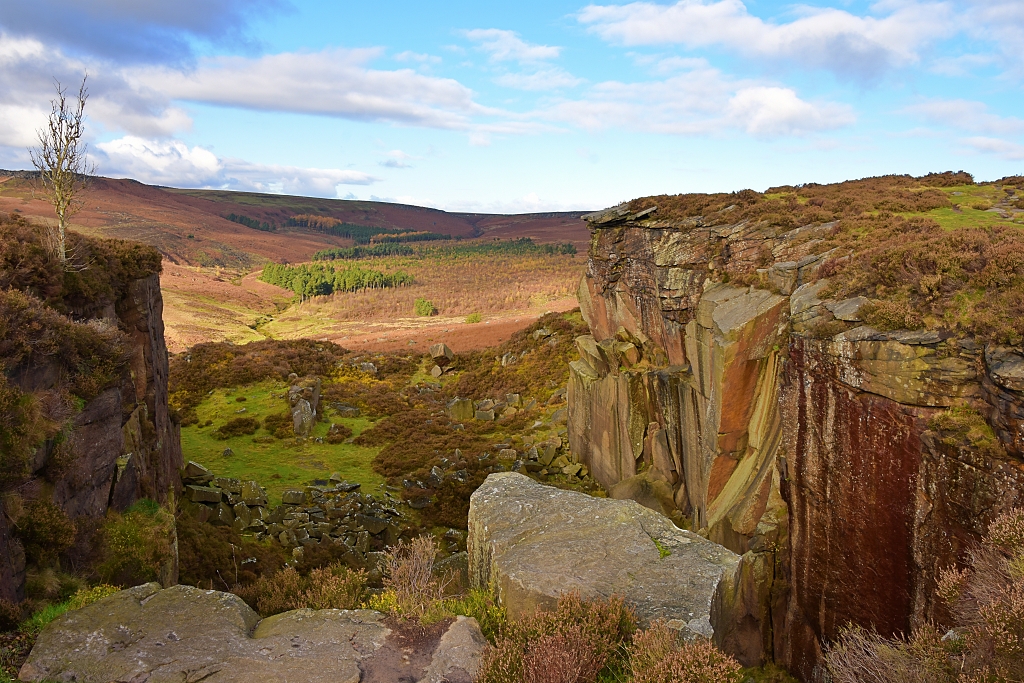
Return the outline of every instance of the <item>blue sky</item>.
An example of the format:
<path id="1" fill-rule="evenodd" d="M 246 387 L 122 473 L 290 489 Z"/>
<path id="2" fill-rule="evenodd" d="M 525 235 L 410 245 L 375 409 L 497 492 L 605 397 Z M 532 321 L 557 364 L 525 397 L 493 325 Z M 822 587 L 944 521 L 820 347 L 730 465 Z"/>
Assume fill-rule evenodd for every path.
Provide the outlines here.
<path id="1" fill-rule="evenodd" d="M 511 212 L 598 208 L 646 194 L 766 188 L 778 184 L 833 181 L 879 174 L 967 169 L 983 180 L 1024 172 L 1024 3 L 1020 0 L 825 0 L 803 4 L 753 0 L 682 0 L 678 2 L 317 2 L 310 0 L 180 0 L 172 3 L 131 0 L 0 0 L 0 167 L 26 168 L 35 130 L 45 121 L 54 77 L 72 85 L 89 71 L 89 148 L 101 174 L 182 187 L 207 187 L 397 201 L 455 210 Z"/>

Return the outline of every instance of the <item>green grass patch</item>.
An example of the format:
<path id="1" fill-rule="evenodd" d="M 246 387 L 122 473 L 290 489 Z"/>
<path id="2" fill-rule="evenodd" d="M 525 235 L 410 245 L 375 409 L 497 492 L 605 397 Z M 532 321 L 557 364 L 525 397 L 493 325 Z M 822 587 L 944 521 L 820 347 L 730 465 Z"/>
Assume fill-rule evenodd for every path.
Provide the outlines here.
<path id="1" fill-rule="evenodd" d="M 380 449 L 352 444 L 315 443 L 314 437 L 326 437 L 332 422 L 346 425 L 356 437 L 375 423 L 368 418 L 340 418 L 331 415 L 331 409 L 326 406 L 323 418 L 314 428 L 310 439 L 298 443 L 295 439 L 275 439 L 263 425 L 266 416 L 285 412 L 288 408 L 286 394 L 288 386 L 286 382 L 269 380 L 240 388 L 215 390 L 196 407 L 198 423 L 182 428 L 181 441 L 185 459 L 201 463 L 219 476 L 256 480 L 267 489 L 271 506 L 279 504 L 282 490 L 303 485 L 314 479 L 325 479 L 337 470 L 349 481 L 360 483 L 368 492 L 385 480 L 372 469 L 371 463 Z M 239 435 L 223 439 L 216 433 L 220 427 L 242 415 L 259 421 L 261 426 L 254 435 Z M 241 404 L 235 399 L 243 395 L 247 400 Z M 222 455 L 227 448 L 233 450 L 233 455 Z M 245 414 L 236 412 L 244 406 Z M 213 423 L 203 427 L 208 420 Z"/>
<path id="2" fill-rule="evenodd" d="M 659 554 L 660 559 L 663 559 L 671 555 L 671 551 L 663 544 L 656 538 L 652 538 L 653 543 L 658 548 Z"/>
<path id="3" fill-rule="evenodd" d="M 1003 217 L 998 213 L 971 208 L 963 203 L 958 210 L 953 208 L 945 208 L 935 209 L 922 214 L 904 214 L 908 215 L 923 215 L 934 220 L 947 231 L 951 231 L 969 227 L 986 227 L 1000 224 L 1004 225 L 1011 221 Z"/>

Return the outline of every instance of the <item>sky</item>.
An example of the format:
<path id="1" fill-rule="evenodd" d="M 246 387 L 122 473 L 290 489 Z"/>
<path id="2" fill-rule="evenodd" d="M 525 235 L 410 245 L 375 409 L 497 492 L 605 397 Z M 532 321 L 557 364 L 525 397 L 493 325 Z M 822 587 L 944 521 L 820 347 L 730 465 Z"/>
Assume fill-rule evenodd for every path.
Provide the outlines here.
<path id="1" fill-rule="evenodd" d="M 521 0 L 516 2 L 296 0 L 0 0 L 0 168 L 30 169 L 29 150 L 49 112 L 55 81 L 75 89 L 88 73 L 87 140 L 98 174 L 164 185 L 392 201 L 461 211 L 504 212 L 598 209 L 640 196 L 665 193 L 724 191 L 902 173 L 966 170 L 985 181 L 1024 171 L 1024 0 L 822 0 L 801 4 L 763 0 L 683 0 L 672 2 Z"/>

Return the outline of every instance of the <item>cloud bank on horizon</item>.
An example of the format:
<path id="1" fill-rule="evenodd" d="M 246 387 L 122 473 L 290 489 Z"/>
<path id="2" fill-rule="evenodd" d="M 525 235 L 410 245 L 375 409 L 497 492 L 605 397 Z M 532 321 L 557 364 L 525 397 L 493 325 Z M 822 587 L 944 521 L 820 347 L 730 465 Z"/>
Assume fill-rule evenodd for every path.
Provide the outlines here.
<path id="1" fill-rule="evenodd" d="M 1020 105 L 1024 74 L 1024 3 L 1014 0 L 827 0 L 811 5 L 714 0 L 593 4 L 525 0 L 510 8 L 453 2 L 441 8 L 409 7 L 395 1 L 356 5 L 296 0 L 180 0 L 176 2 L 108 0 L 43 0 L 8 5 L 0 16 L 0 167 L 28 168 L 27 150 L 45 119 L 55 80 L 73 86 L 89 72 L 89 136 L 100 173 L 166 185 L 386 199 L 454 209 L 502 211 L 596 208 L 641 194 L 734 189 L 892 173 L 966 168 L 985 178 L 1019 173 L 1024 156 L 1024 120 Z"/>

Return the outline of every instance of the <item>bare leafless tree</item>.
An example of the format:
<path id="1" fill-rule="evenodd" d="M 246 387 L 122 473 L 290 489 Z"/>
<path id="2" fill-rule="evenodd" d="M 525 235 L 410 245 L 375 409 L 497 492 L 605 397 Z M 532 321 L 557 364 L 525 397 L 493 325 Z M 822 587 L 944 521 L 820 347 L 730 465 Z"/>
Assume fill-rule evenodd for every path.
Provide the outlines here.
<path id="1" fill-rule="evenodd" d="M 64 268 L 70 267 L 71 260 L 67 244 L 67 232 L 71 216 L 82 208 L 82 192 L 88 175 L 95 173 L 95 168 L 89 164 L 87 144 L 83 140 L 84 109 L 88 98 L 87 73 L 83 78 L 77 96 L 69 99 L 67 89 L 58 81 L 54 81 L 57 97 L 51 101 L 51 111 L 46 128 L 37 131 L 39 146 L 29 151 L 32 163 L 39 170 L 43 187 L 55 209 L 58 225 L 45 231 L 46 242 L 51 252 Z"/>

